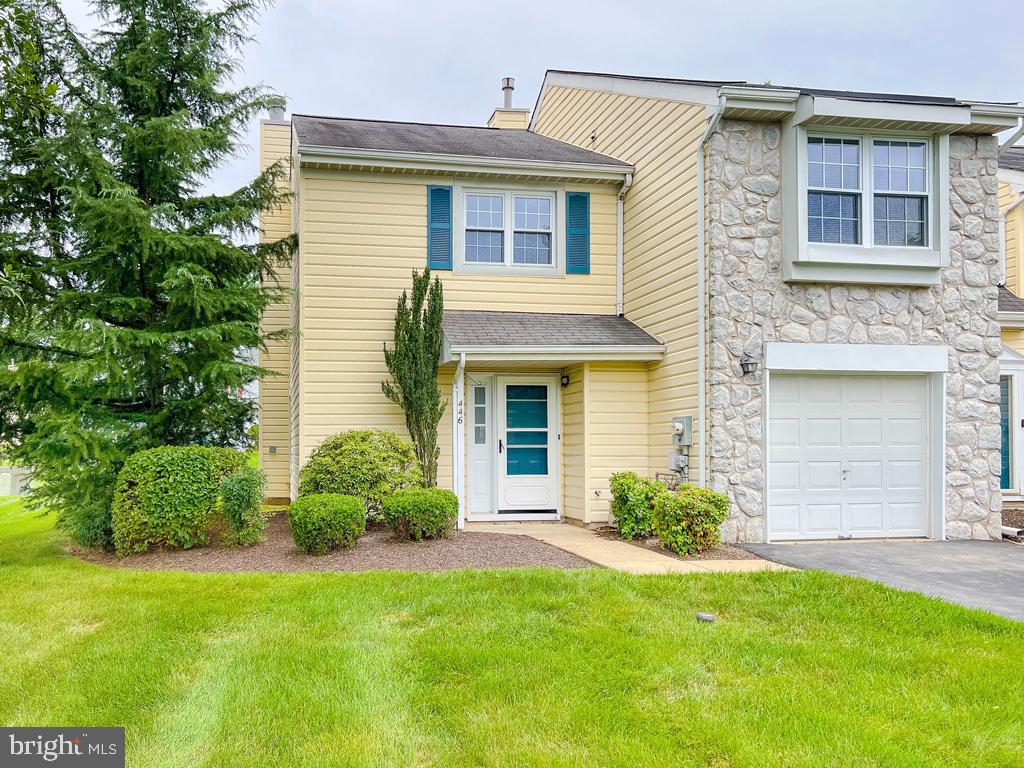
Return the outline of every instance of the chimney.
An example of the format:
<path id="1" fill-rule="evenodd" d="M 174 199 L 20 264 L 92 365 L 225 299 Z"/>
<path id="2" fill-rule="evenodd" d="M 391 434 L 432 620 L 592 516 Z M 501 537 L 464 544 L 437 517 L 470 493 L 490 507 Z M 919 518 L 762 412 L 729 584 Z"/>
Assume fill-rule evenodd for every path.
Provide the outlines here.
<path id="1" fill-rule="evenodd" d="M 503 95 L 503 106 L 494 110 L 487 124 L 490 128 L 513 129 L 527 129 L 530 121 L 530 109 L 517 109 L 512 106 L 512 100 L 515 87 L 515 79 L 511 77 L 504 77 L 501 84 Z"/>
<path id="2" fill-rule="evenodd" d="M 286 102 L 283 101 L 268 108 L 269 116 L 269 120 L 275 122 L 283 122 L 285 119 L 284 115 L 285 115 Z"/>

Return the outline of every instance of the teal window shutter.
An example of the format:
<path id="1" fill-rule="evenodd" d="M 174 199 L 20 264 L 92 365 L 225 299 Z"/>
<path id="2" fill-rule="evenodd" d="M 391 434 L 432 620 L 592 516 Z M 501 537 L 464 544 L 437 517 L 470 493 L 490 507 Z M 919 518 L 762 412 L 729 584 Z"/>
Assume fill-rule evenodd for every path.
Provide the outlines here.
<path id="1" fill-rule="evenodd" d="M 428 222 L 427 245 L 428 265 L 430 269 L 441 270 L 452 270 L 452 188 L 447 186 L 428 186 Z"/>
<path id="2" fill-rule="evenodd" d="M 566 245 L 567 250 L 566 271 L 570 274 L 590 274 L 590 238 L 589 193 L 579 192 L 566 192 L 566 209 L 567 232 Z"/>

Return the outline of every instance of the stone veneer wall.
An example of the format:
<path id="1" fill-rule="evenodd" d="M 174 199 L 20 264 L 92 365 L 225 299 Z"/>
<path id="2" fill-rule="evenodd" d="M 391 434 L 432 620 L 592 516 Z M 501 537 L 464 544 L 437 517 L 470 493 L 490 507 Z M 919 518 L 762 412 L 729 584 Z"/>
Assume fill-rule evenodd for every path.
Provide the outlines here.
<path id="1" fill-rule="evenodd" d="M 950 361 L 946 395 L 946 535 L 951 538 L 1000 538 L 1001 500 L 999 489 L 999 355 L 1001 348 L 997 311 L 998 258 L 997 147 L 994 137 L 951 136 L 950 141 L 950 266 L 943 270 L 941 287 L 917 288 L 782 283 L 782 218 L 780 129 L 779 125 L 723 120 L 708 142 L 708 225 L 710 486 L 731 496 L 731 515 L 722 532 L 728 542 L 764 541 L 764 524 L 763 364 L 754 375 L 743 376 L 738 361 L 746 353 L 763 362 L 765 341 L 870 344 L 948 345 Z"/>

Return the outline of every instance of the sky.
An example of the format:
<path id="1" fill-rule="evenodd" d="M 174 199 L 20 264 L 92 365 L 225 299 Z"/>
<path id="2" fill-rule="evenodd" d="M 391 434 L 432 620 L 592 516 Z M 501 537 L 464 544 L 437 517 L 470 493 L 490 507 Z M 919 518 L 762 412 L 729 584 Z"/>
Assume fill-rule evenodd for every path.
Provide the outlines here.
<path id="1" fill-rule="evenodd" d="M 288 98 L 288 112 L 398 120 L 483 125 L 501 100 L 500 78 L 511 75 L 517 80 L 513 106 L 532 108 L 546 69 L 568 69 L 652 76 L 733 80 L 842 89 L 887 91 L 998 101 L 1024 101 L 1023 25 L 1020 4 L 1011 0 L 859 0 L 855 2 L 795 2 L 791 0 L 713 0 L 701 3 L 642 0 L 611 2 L 606 0 L 529 2 L 428 0 L 393 2 L 386 0 L 278 0 L 253 26 L 239 82 L 264 85 Z M 242 152 L 209 180 L 209 191 L 229 192 L 256 174 L 257 125 L 254 121 Z M 87 0 L 64 0 L 62 4 L 74 23 L 85 31 L 95 26 Z"/>

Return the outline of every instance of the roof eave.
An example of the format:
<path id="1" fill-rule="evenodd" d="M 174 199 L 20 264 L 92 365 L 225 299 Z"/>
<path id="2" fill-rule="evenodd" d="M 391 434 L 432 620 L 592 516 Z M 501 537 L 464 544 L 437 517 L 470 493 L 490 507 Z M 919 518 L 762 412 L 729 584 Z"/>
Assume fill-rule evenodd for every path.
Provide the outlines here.
<path id="1" fill-rule="evenodd" d="M 1024 329 L 1024 311 L 1000 311 L 997 315 L 998 322 L 1002 328 L 1017 329 Z"/>
<path id="2" fill-rule="evenodd" d="M 942 133 L 990 134 L 1013 128 L 1024 114 L 1024 104 L 961 103 L 957 104 L 918 104 L 804 94 L 792 89 L 771 89 L 734 86 L 723 86 L 720 90 L 723 100 L 722 116 L 728 118 L 767 121 L 791 120 L 794 125 L 862 128 L 874 125 L 888 129 L 918 130 Z"/>
<path id="3" fill-rule="evenodd" d="M 466 362 L 483 363 L 542 362 L 630 361 L 645 362 L 662 360 L 667 347 L 661 344 L 619 345 L 526 345 L 519 346 L 505 345 L 465 345 L 444 343 L 440 364 L 452 363 L 464 355 Z"/>
<path id="4" fill-rule="evenodd" d="M 635 169 L 630 165 L 566 162 L 442 154 L 330 147 L 300 144 L 298 150 L 300 164 L 316 164 L 339 165 L 392 169 L 408 169 L 446 173 L 471 172 L 510 175 L 532 175 L 620 182 Z"/>

